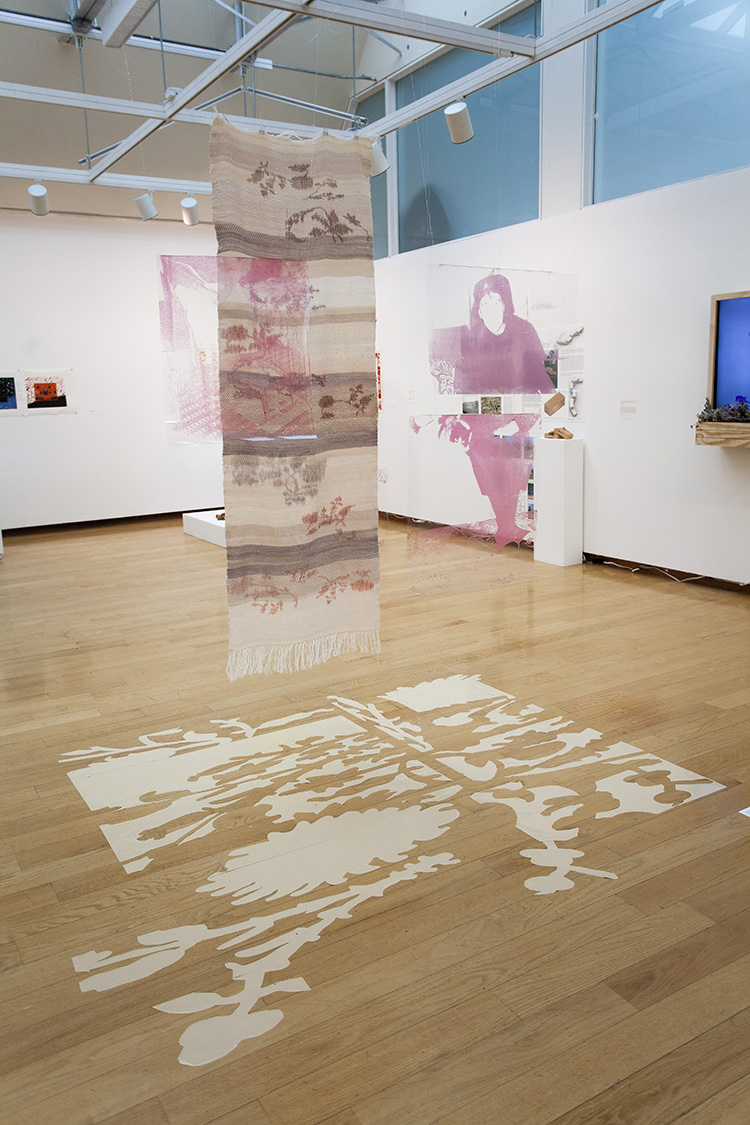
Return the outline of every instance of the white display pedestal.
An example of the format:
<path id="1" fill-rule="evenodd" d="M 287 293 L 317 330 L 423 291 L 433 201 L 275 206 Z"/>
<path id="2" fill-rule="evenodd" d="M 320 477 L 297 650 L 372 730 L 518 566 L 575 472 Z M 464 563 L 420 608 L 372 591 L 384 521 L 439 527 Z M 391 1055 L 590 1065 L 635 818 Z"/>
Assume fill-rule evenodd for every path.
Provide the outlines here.
<path id="1" fill-rule="evenodd" d="M 221 513 L 223 509 L 210 510 L 183 514 L 183 529 L 185 533 L 222 547 L 226 548 L 226 533 L 224 520 L 216 520 L 216 514 Z"/>
<path id="2" fill-rule="evenodd" d="M 537 525 L 534 542 L 534 560 L 560 566 L 578 565 L 582 562 L 583 538 L 583 439 L 556 439 L 534 438 L 534 504 L 537 515 Z"/>

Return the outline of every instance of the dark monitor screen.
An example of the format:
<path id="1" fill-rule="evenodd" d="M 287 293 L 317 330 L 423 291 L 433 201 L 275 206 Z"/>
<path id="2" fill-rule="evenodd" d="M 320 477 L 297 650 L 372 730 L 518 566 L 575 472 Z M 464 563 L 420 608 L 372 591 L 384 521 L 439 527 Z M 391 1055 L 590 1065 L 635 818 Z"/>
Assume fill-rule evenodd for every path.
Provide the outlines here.
<path id="1" fill-rule="evenodd" d="M 714 329 L 712 365 L 713 386 L 712 405 L 723 406 L 734 402 L 739 395 L 750 400 L 750 292 L 713 298 L 713 317 Z"/>

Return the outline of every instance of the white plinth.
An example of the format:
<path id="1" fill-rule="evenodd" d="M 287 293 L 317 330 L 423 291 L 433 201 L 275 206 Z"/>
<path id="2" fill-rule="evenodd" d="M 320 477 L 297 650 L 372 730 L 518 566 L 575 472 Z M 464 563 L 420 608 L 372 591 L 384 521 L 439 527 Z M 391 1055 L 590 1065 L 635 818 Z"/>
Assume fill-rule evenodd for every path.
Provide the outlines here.
<path id="1" fill-rule="evenodd" d="M 217 514 L 221 513 L 223 509 L 210 510 L 183 514 L 183 529 L 185 533 L 222 547 L 226 548 L 226 534 L 224 521 L 216 519 Z"/>
<path id="2" fill-rule="evenodd" d="M 583 524 L 583 441 L 579 439 L 553 439 L 535 438 L 534 461 L 534 502 L 537 515 L 537 526 L 534 541 L 534 560 L 560 566 L 576 565 L 582 563 Z"/>

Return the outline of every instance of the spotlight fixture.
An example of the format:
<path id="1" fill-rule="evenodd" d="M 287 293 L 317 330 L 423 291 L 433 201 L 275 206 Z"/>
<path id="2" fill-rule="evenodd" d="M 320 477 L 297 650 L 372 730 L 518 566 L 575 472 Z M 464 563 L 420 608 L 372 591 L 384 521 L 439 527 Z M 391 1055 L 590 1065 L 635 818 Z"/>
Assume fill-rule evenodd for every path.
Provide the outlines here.
<path id="1" fill-rule="evenodd" d="M 375 177 L 380 175 L 386 171 L 389 167 L 389 163 L 384 153 L 381 141 L 375 140 L 372 145 L 371 177 Z"/>
<path id="2" fill-rule="evenodd" d="M 458 101 L 446 107 L 444 112 L 451 140 L 454 144 L 464 143 L 472 139 L 474 133 L 468 108 L 464 101 Z"/>
<path id="3" fill-rule="evenodd" d="M 187 196 L 180 201 L 182 212 L 182 219 L 185 225 L 191 226 L 199 224 L 200 219 L 197 201 L 193 196 Z"/>
<path id="4" fill-rule="evenodd" d="M 135 204 L 140 214 L 141 218 L 145 221 L 153 218 L 157 216 L 158 212 L 154 205 L 151 191 L 135 198 Z"/>
<path id="5" fill-rule="evenodd" d="M 39 216 L 43 216 L 49 213 L 49 203 L 47 189 L 39 183 L 35 183 L 28 188 L 28 192 L 30 199 L 30 208 L 33 214 Z"/>

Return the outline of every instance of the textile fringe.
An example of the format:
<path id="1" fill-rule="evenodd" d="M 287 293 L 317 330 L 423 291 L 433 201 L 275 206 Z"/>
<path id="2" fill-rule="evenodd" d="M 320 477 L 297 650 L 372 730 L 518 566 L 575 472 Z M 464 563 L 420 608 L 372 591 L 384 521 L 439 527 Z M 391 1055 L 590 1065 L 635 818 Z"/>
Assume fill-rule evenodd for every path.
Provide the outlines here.
<path id="1" fill-rule="evenodd" d="M 288 673 L 301 671 L 340 655 L 352 652 L 372 654 L 380 653 L 381 649 L 378 629 L 332 634 L 310 640 L 285 644 L 255 646 L 230 653 L 227 668 L 229 679 L 234 681 L 244 676 L 258 674 L 268 674 L 272 672 Z"/>

